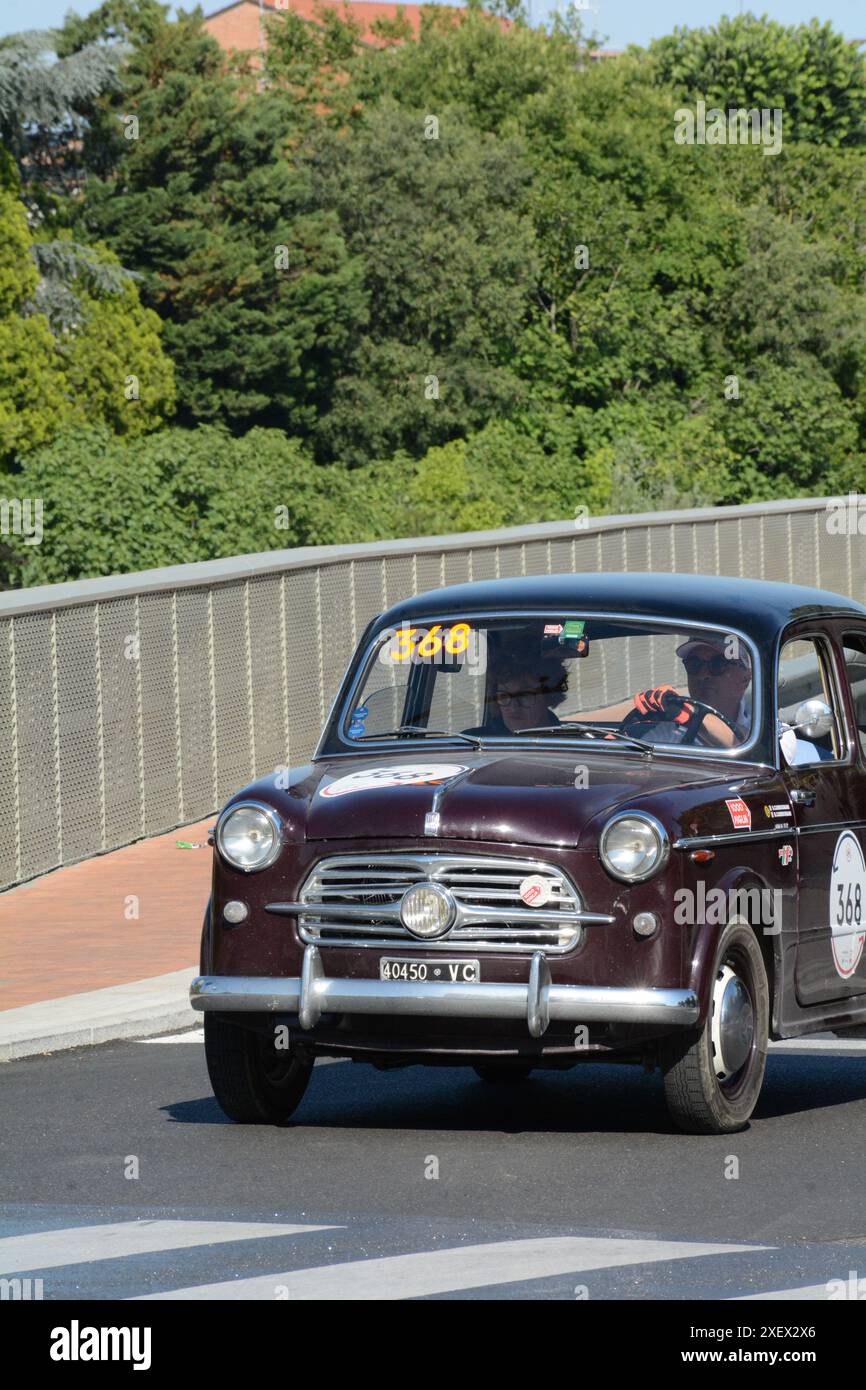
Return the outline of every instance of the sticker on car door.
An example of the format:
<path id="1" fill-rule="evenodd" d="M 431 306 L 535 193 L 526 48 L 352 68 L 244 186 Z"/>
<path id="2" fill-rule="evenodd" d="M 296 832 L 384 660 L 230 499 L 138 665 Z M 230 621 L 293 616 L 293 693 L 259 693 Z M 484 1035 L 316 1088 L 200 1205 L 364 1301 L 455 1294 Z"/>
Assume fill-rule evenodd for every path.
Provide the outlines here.
<path id="1" fill-rule="evenodd" d="M 859 841 L 851 831 L 845 830 L 837 839 L 833 857 L 830 891 L 831 948 L 835 967 L 841 978 L 848 979 L 854 974 L 862 956 L 866 934 L 864 927 L 864 909 L 866 897 L 866 865 Z"/>

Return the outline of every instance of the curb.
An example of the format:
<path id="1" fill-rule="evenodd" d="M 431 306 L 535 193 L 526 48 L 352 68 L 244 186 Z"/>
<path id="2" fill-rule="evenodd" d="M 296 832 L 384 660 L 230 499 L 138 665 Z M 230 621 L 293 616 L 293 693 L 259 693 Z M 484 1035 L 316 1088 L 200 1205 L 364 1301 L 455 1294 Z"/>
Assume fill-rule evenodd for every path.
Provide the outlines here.
<path id="1" fill-rule="evenodd" d="M 809 1053 L 813 1054 L 823 1052 L 829 1054 L 854 1056 L 866 1054 L 866 1040 L 822 1034 L 818 1035 L 805 1035 L 799 1038 L 781 1040 L 769 1043 L 768 1056 L 777 1053 Z"/>
<path id="2" fill-rule="evenodd" d="M 28 1005 L 0 1012 L 0 1062 L 125 1039 L 143 1038 L 202 1025 L 200 1017 L 189 1004 L 189 985 L 198 973 L 197 966 L 160 976 Z"/>

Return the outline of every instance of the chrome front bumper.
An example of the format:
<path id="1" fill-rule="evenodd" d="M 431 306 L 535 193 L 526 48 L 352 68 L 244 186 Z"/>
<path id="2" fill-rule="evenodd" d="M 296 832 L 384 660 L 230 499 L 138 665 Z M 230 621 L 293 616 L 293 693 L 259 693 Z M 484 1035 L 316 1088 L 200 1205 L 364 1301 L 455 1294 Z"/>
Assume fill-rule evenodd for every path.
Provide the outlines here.
<path id="1" fill-rule="evenodd" d="M 483 983 L 461 984 L 325 978 L 317 946 L 307 946 L 300 978 L 199 976 L 192 983 L 190 993 L 192 1008 L 202 1011 L 298 1013 L 301 1028 L 312 1029 L 322 1015 L 357 1014 L 492 1019 L 524 1019 L 532 1037 L 542 1037 L 552 1019 L 582 1023 L 643 1023 L 655 1025 L 692 1026 L 699 1018 L 699 1002 L 693 990 L 552 985 L 547 960 L 540 951 L 532 957 L 528 984 Z"/>

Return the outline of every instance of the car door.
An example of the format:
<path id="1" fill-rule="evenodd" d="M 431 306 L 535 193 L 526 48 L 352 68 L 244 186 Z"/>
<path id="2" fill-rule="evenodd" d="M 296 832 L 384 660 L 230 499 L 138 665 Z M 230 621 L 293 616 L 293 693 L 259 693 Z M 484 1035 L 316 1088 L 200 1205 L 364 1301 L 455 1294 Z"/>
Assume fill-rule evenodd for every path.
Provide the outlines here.
<path id="1" fill-rule="evenodd" d="M 852 819 L 848 828 L 858 840 L 866 858 L 866 621 L 837 620 L 835 627 L 837 665 L 848 724 L 852 732 L 853 765 L 851 770 L 852 794 Z M 866 882 L 861 874 L 859 896 L 856 881 L 851 893 L 844 896 L 846 923 L 850 914 L 852 929 L 848 945 L 851 958 L 842 962 L 853 994 L 866 994 Z M 836 918 L 840 915 L 844 899 L 836 890 Z M 851 901 L 850 913 L 848 907 L 849 896 Z"/>
<path id="2" fill-rule="evenodd" d="M 803 1006 L 827 1002 L 866 992 L 866 963 L 863 953 L 866 912 L 866 799 L 864 795 L 864 768 L 851 720 L 851 704 L 838 636 L 833 625 L 812 623 L 787 630 L 781 646 L 777 672 L 777 712 L 783 726 L 795 724 L 797 708 L 807 699 L 819 699 L 829 705 L 835 722 L 827 735 L 811 739 L 798 730 L 794 764 L 781 757 L 783 775 L 791 798 L 798 835 L 799 940 L 796 973 L 797 996 Z"/>

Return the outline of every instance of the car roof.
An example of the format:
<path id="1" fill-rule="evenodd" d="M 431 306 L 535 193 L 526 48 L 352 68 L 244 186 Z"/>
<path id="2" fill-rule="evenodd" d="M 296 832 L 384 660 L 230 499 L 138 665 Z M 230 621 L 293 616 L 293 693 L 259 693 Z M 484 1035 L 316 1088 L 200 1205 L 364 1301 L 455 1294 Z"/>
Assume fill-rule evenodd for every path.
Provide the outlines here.
<path id="1" fill-rule="evenodd" d="M 464 613 L 528 609 L 541 610 L 554 616 L 572 609 L 589 613 L 616 613 L 666 617 L 684 622 L 737 628 L 765 643 L 792 620 L 804 617 L 845 613 L 866 618 L 866 607 L 848 597 L 820 589 L 778 582 L 713 575 L 635 572 L 631 573 L 580 572 L 486 580 L 449 586 L 425 592 L 392 606 L 380 619 L 385 626 L 399 625 L 402 621 Z"/>

